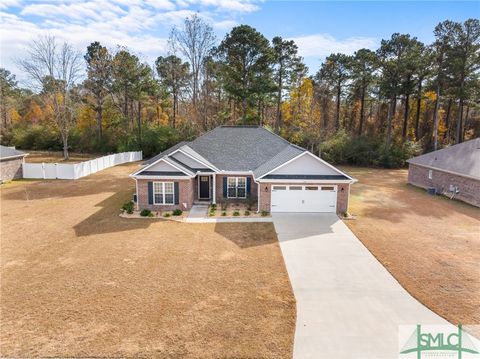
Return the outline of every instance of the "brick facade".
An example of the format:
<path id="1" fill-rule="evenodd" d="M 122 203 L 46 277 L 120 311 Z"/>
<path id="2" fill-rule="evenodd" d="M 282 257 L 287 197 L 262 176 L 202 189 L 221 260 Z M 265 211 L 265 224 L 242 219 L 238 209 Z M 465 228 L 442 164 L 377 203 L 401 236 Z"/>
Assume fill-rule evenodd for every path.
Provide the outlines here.
<path id="1" fill-rule="evenodd" d="M 183 180 L 171 180 L 179 183 L 179 205 L 148 205 L 148 182 L 153 180 L 138 179 L 138 199 L 139 209 L 149 209 L 153 211 L 171 210 L 175 209 L 188 210 L 198 198 L 198 178 Z M 250 197 L 246 199 L 234 199 L 224 198 L 223 193 L 223 177 L 231 177 L 231 175 L 216 175 L 216 203 L 220 204 L 223 202 L 246 202 L 250 200 L 258 201 L 258 185 L 254 181 L 252 176 L 245 176 L 251 178 L 251 184 Z M 337 200 L 337 213 L 343 213 L 348 210 L 349 184 L 329 183 L 324 185 L 338 185 Z M 259 211 L 265 210 L 269 212 L 271 203 L 271 189 L 272 183 L 260 183 L 260 206 Z M 275 185 L 292 185 L 292 183 L 275 183 Z M 313 183 L 303 183 L 300 185 L 320 185 Z M 210 180 L 211 186 L 213 186 L 213 180 Z M 185 202 L 187 206 L 183 206 Z"/>
<path id="2" fill-rule="evenodd" d="M 253 176 L 249 175 L 216 175 L 216 202 L 220 204 L 220 203 L 225 202 L 245 202 L 249 200 L 257 200 L 258 194 L 258 185 L 253 181 Z M 227 198 L 223 196 L 223 177 L 245 177 L 250 178 L 250 196 L 246 199 L 235 199 Z"/>
<path id="3" fill-rule="evenodd" d="M 22 172 L 22 166 L 24 158 L 20 156 L 20 158 L 7 159 L 0 161 L 1 181 L 9 181 L 14 179 L 18 179 L 23 177 Z"/>
<path id="4" fill-rule="evenodd" d="M 337 189 L 337 203 L 336 212 L 339 214 L 349 211 L 348 210 L 349 188 L 350 184 L 340 183 L 321 183 L 322 186 L 334 185 L 338 186 Z M 260 183 L 260 211 L 271 211 L 271 185 L 294 185 L 291 183 Z M 295 185 L 311 185 L 318 186 L 318 183 L 303 183 Z"/>
<path id="5" fill-rule="evenodd" d="M 432 170 L 432 179 L 429 179 L 429 169 L 421 166 L 410 164 L 408 174 L 408 182 L 413 185 L 424 188 L 432 187 L 436 188 L 437 192 L 451 196 L 453 192 L 449 192 L 450 185 L 457 186 L 459 191 L 459 193 L 455 195 L 455 198 L 478 207 L 480 207 L 480 180 L 465 177 L 436 170 Z"/>
<path id="6" fill-rule="evenodd" d="M 152 182 L 154 180 L 141 179 L 137 179 L 138 187 L 138 206 L 140 210 L 145 209 L 149 209 L 153 211 L 160 211 L 164 210 L 168 211 L 176 209 L 188 210 L 192 207 L 194 199 L 194 180 L 190 179 L 183 180 L 163 180 L 161 181 L 175 182 L 179 183 L 179 205 L 152 205 L 148 204 L 148 182 Z M 185 202 L 186 206 L 183 206 Z"/>

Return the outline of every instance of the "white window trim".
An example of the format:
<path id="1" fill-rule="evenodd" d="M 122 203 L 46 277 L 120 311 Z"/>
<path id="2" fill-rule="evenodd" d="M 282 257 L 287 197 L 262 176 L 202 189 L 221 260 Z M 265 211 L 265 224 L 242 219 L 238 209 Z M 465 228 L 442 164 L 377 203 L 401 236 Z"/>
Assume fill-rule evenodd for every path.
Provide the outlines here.
<path id="1" fill-rule="evenodd" d="M 175 186 L 174 182 L 167 182 L 155 181 L 152 186 L 153 196 L 153 204 L 156 205 L 166 205 L 170 206 L 171 205 L 175 205 Z M 170 184 L 168 183 L 172 184 L 173 203 L 165 203 L 165 184 Z M 162 188 L 162 201 L 164 202 L 156 202 L 155 189 L 155 184 L 161 184 Z"/>
<path id="2" fill-rule="evenodd" d="M 227 198 L 230 199 L 246 199 L 247 197 L 247 177 L 238 177 L 228 176 L 227 179 Z M 245 182 L 245 196 L 243 197 L 239 197 L 238 194 L 238 180 L 243 178 Z M 229 179 L 232 179 L 230 178 L 235 179 L 235 196 L 229 196 Z"/>
<path id="3" fill-rule="evenodd" d="M 428 170 L 428 179 L 430 179 L 431 180 L 433 176 L 433 172 L 430 168 L 430 170 Z"/>

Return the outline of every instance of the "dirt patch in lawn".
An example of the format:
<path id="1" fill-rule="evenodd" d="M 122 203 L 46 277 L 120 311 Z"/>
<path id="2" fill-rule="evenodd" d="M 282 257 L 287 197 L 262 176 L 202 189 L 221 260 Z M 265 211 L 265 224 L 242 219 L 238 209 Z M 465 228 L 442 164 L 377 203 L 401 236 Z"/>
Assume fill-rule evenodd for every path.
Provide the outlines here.
<path id="1" fill-rule="evenodd" d="M 126 176 L 136 168 L 135 163 L 115 167 L 76 181 L 15 181 L 1 188 L 1 302 L 0 355 L 4 357 L 70 357 L 253 358 L 291 358 L 295 323 L 295 302 L 273 225 L 268 223 L 189 224 L 158 220 L 120 218 L 118 214 L 121 204 L 131 198 L 135 183 Z"/>
<path id="2" fill-rule="evenodd" d="M 454 324 L 480 324 L 480 209 L 445 197 L 428 195 L 426 191 L 407 184 L 407 170 L 368 169 L 345 167 L 346 172 L 360 181 L 351 187 L 350 212 L 357 216 L 356 220 L 345 222 L 364 244 L 411 294 L 432 310 Z M 473 332 L 479 337 L 480 333 L 477 327 Z"/>

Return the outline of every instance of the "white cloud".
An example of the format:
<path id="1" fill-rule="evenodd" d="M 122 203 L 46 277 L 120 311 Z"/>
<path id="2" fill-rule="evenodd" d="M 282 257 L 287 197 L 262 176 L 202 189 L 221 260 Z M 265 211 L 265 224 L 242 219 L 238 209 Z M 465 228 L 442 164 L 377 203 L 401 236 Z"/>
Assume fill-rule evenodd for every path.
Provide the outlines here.
<path id="1" fill-rule="evenodd" d="M 233 20 L 222 20 L 220 21 L 216 21 L 213 23 L 213 27 L 216 29 L 221 30 L 229 30 L 234 27 L 238 25 L 237 21 Z"/>
<path id="2" fill-rule="evenodd" d="M 211 7 L 218 11 L 226 11 L 244 13 L 248 13 L 256 11 L 259 9 L 258 3 L 262 1 L 256 0 L 178 0 L 178 4 L 181 6 L 196 5 L 200 5 L 206 7 Z"/>
<path id="3" fill-rule="evenodd" d="M 0 65 L 15 73 L 20 80 L 23 76 L 16 66 L 14 59 L 24 57 L 32 40 L 43 35 L 53 35 L 60 41 L 66 41 L 72 44 L 79 52 L 84 53 L 91 42 L 98 41 L 112 49 L 119 45 L 125 46 L 151 64 L 157 56 L 165 54 L 167 50 L 167 39 L 171 27 L 181 25 L 185 18 L 197 13 L 214 27 L 218 31 L 224 31 L 237 24 L 236 20 L 240 14 L 256 11 L 261 0 L 61 0 L 39 0 L 22 4 L 22 0 L 0 0 L 0 21 L 1 25 L 0 38 Z"/>
<path id="4" fill-rule="evenodd" d="M 21 5 L 20 1 L 18 0 L 2 0 L 0 3 L 0 10 L 5 10 L 12 7 L 20 7 Z"/>
<path id="5" fill-rule="evenodd" d="M 337 53 L 352 54 L 356 51 L 362 48 L 374 49 L 378 44 L 378 39 L 367 37 L 350 37 L 345 39 L 339 40 L 328 34 L 321 33 L 323 34 L 315 34 L 302 36 L 291 38 L 298 46 L 300 55 L 304 57 L 316 57 L 323 58 L 333 53 Z"/>

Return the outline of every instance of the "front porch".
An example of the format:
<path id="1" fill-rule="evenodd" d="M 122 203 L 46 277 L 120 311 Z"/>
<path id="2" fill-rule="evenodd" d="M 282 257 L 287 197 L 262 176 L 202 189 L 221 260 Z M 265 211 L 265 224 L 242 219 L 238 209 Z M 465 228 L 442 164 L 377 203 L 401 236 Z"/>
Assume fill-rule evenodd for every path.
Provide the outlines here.
<path id="1" fill-rule="evenodd" d="M 196 204 L 205 204 L 203 205 L 215 204 L 217 203 L 216 198 L 216 175 L 213 173 L 201 173 L 199 172 L 193 180 L 194 184 L 193 189 L 194 187 L 193 203 Z"/>

